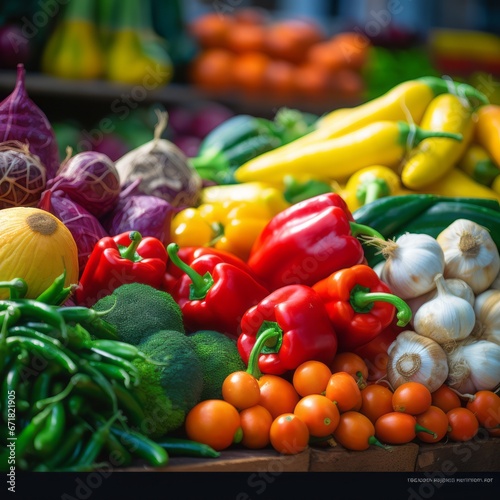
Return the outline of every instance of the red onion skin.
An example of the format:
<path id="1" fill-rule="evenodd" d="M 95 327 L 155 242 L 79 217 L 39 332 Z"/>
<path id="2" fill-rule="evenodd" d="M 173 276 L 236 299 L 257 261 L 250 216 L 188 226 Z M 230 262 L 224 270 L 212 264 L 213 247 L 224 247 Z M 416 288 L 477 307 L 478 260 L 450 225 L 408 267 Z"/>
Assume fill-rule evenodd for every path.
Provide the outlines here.
<path id="1" fill-rule="evenodd" d="M 17 65 L 17 79 L 14 91 L 0 103 L 0 142 L 15 140 L 28 144 L 31 153 L 38 156 L 41 162 L 46 169 L 47 181 L 55 176 L 60 164 L 59 152 L 55 134 L 47 117 L 42 111 L 28 96 L 25 86 L 25 71 L 23 63 Z"/>

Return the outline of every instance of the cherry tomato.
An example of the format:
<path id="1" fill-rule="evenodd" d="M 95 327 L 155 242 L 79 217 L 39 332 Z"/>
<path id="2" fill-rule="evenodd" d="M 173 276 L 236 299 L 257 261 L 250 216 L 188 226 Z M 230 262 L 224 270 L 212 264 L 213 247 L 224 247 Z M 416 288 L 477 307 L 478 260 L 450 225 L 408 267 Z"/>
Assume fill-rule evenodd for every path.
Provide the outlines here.
<path id="1" fill-rule="evenodd" d="M 361 390 L 362 404 L 359 412 L 368 417 L 373 424 L 374 424 L 379 417 L 384 414 L 393 411 L 392 402 L 392 396 L 393 394 L 391 390 L 384 386 L 376 384 L 372 384 L 367 386 Z"/>
<path id="2" fill-rule="evenodd" d="M 450 409 L 461 407 L 461 402 L 460 398 L 455 391 L 447 385 L 443 384 L 437 389 L 431 393 L 432 397 L 432 405 L 441 408 L 446 414 Z"/>
<path id="3" fill-rule="evenodd" d="M 267 409 L 271 414 L 275 418 L 284 413 L 293 413 L 293 410 L 300 398 L 292 383 L 279 375 L 266 374 L 259 377 L 260 395 L 259 404 Z"/>
<path id="4" fill-rule="evenodd" d="M 328 382 L 325 393 L 325 396 L 336 403 L 340 413 L 352 410 L 358 411 L 361 407 L 362 401 L 360 389 L 353 377 L 348 372 L 337 372 L 332 374 Z"/>
<path id="5" fill-rule="evenodd" d="M 368 375 L 368 367 L 364 360 L 359 355 L 352 352 L 343 352 L 341 353 L 337 353 L 330 365 L 332 373 L 341 372 L 347 372 L 352 376 L 361 388 L 365 386 Z"/>
<path id="6" fill-rule="evenodd" d="M 473 412 L 482 427 L 488 430 L 489 434 L 493 436 L 500 436 L 500 396 L 489 390 L 480 390 L 475 393 L 472 399 L 467 402 L 466 408 Z"/>
<path id="7" fill-rule="evenodd" d="M 470 440 L 476 435 L 479 429 L 479 421 L 471 410 L 463 407 L 455 408 L 447 412 L 448 422 L 449 420 L 448 437 L 452 440 L 461 442 Z"/>
<path id="8" fill-rule="evenodd" d="M 328 365 L 322 362 L 314 360 L 310 360 L 304 362 L 295 369 L 293 375 L 292 383 L 298 393 L 301 397 L 311 394 L 322 394 L 324 393 L 329 379 L 332 373 Z"/>
<path id="9" fill-rule="evenodd" d="M 223 399 L 233 405 L 239 410 L 242 410 L 257 405 L 260 399 L 260 389 L 258 381 L 253 375 L 245 371 L 237 371 L 228 375 L 223 382 L 222 387 L 222 393 Z"/>
<path id="10" fill-rule="evenodd" d="M 435 436 L 425 432 L 417 432 L 417 438 L 422 441 L 428 443 L 434 443 L 439 441 L 445 437 L 448 430 L 448 418 L 445 412 L 441 408 L 431 405 L 428 410 L 416 416 L 416 420 L 418 424 L 434 432 Z"/>
<path id="11" fill-rule="evenodd" d="M 430 407 L 432 402 L 432 397 L 431 393 L 427 387 L 421 383 L 410 381 L 399 385 L 394 391 L 392 399 L 393 406 L 393 410 L 415 415 L 422 413 Z"/>
<path id="12" fill-rule="evenodd" d="M 419 425 L 416 420 L 415 416 L 405 413 L 397 411 L 392 411 L 394 412 L 387 413 L 378 418 L 375 424 L 375 436 L 381 441 L 388 444 L 403 444 L 408 443 L 416 438 L 416 433 L 421 431 L 428 432 L 434 436 L 433 432 Z"/>
<path id="13" fill-rule="evenodd" d="M 188 413 L 185 420 L 185 430 L 188 438 L 195 441 L 206 444 L 218 451 L 228 448 L 232 444 L 241 440 L 241 427 L 240 416 L 237 409 L 229 403 L 223 400 L 213 399 L 209 399 L 201 402 L 194 406 Z"/>
<path id="14" fill-rule="evenodd" d="M 288 455 L 300 453 L 305 450 L 308 446 L 310 436 L 308 428 L 305 422 L 293 413 L 284 413 L 273 420 L 270 430 L 270 441 L 272 446 L 277 452 Z"/>
<path id="15" fill-rule="evenodd" d="M 356 411 L 347 411 L 340 415 L 339 423 L 333 435 L 335 440 L 345 448 L 349 450 L 359 451 L 368 449 L 373 444 L 383 446 L 375 437 L 375 431 L 373 423 L 364 415 Z"/>
<path id="16" fill-rule="evenodd" d="M 243 432 L 242 435 L 241 444 L 245 447 L 251 449 L 261 449 L 266 447 L 270 442 L 270 429 L 273 419 L 269 411 L 261 405 L 255 405 L 240 412 L 241 427 Z"/>
<path id="17" fill-rule="evenodd" d="M 325 396 L 318 394 L 312 394 L 302 397 L 295 407 L 293 413 L 300 417 L 306 424 L 309 430 L 310 436 L 320 437 L 324 437 L 332 434 L 338 425 L 339 419 L 339 412 L 336 404 Z"/>

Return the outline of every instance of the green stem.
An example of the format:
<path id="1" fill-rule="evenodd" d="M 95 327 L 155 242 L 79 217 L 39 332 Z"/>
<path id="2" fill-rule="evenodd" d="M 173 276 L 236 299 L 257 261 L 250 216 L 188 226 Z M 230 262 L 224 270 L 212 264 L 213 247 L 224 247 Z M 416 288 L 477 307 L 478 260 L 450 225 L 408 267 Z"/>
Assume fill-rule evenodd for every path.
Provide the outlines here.
<path id="1" fill-rule="evenodd" d="M 332 186 L 327 182 L 315 179 L 311 179 L 307 181 L 301 182 L 292 176 L 285 176 L 284 181 L 284 197 L 286 201 L 293 204 L 313 197 L 322 194 L 332 192 Z"/>
<path id="2" fill-rule="evenodd" d="M 258 366 L 258 364 L 260 354 L 267 350 L 267 352 L 278 352 L 281 346 L 283 333 L 277 322 L 264 321 L 256 337 L 256 341 L 252 348 L 249 358 L 247 370 L 245 370 L 257 379 L 263 376 Z"/>
<path id="3" fill-rule="evenodd" d="M 352 236 L 365 235 L 370 236 L 385 241 L 385 239 L 383 235 L 374 229 L 368 226 L 354 222 L 350 221 L 349 224 L 350 224 L 351 232 Z"/>
<path id="4" fill-rule="evenodd" d="M 425 76 L 417 79 L 418 81 L 422 81 L 430 87 L 435 96 L 449 92 L 461 97 L 465 97 L 469 100 L 475 100 L 482 104 L 488 104 L 489 100 L 486 95 L 471 85 L 469 84 L 459 82 L 455 82 L 449 79 L 445 79 L 433 76 Z"/>
<path id="5" fill-rule="evenodd" d="M 391 451 L 391 447 L 383 444 L 374 436 L 370 436 L 368 440 L 369 444 L 378 446 L 386 450 Z"/>
<path id="6" fill-rule="evenodd" d="M 391 195 L 391 192 L 388 183 L 383 179 L 379 178 L 375 178 L 363 183 L 357 188 L 356 193 L 356 197 L 360 203 L 364 205 L 383 197 Z"/>
<path id="7" fill-rule="evenodd" d="M 202 276 L 186 263 L 180 259 L 178 255 L 179 247 L 176 243 L 170 243 L 167 247 L 167 252 L 173 264 L 188 275 L 192 282 L 190 286 L 190 293 L 189 300 L 200 300 L 206 297 L 208 292 L 214 283 L 212 275 L 208 272 L 207 272 Z"/>
<path id="8" fill-rule="evenodd" d="M 7 288 L 9 291 L 9 299 L 12 300 L 25 297 L 27 292 L 28 286 L 25 280 L 21 278 L 15 278 L 9 281 L 0 281 L 0 288 Z"/>
<path id="9" fill-rule="evenodd" d="M 350 302 L 354 310 L 361 313 L 366 312 L 370 310 L 374 302 L 379 301 L 393 304 L 397 310 L 398 326 L 406 326 L 412 318 L 412 311 L 408 304 L 404 300 L 397 296 L 389 293 L 381 292 L 370 292 L 364 287 L 356 285 L 351 292 L 350 298 Z"/>
<path id="10" fill-rule="evenodd" d="M 413 123 L 409 123 L 399 120 L 398 125 L 400 132 L 400 140 L 402 145 L 408 149 L 410 149 L 416 146 L 424 140 L 430 138 L 447 138 L 459 141 L 463 141 L 463 135 L 460 134 L 442 131 L 426 130 Z"/>
<path id="11" fill-rule="evenodd" d="M 415 431 L 418 432 L 424 432 L 429 434 L 433 436 L 435 440 L 437 438 L 437 434 L 436 433 L 421 425 L 417 423 L 415 426 Z"/>
<path id="12" fill-rule="evenodd" d="M 126 247 L 119 247 L 121 257 L 125 259 L 133 261 L 138 261 L 142 259 L 136 252 L 139 245 L 142 240 L 142 235 L 137 231 L 132 231 L 128 234 L 131 241 L 130 245 Z"/>

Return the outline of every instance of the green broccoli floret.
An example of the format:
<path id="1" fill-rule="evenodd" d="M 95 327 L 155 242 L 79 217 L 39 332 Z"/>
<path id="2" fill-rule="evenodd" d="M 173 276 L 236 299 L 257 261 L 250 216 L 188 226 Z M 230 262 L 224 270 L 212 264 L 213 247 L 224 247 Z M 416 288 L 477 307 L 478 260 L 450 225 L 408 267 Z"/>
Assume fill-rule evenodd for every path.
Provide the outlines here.
<path id="1" fill-rule="evenodd" d="M 237 347 L 236 342 L 220 332 L 211 330 L 200 330 L 187 336 L 190 340 L 197 355 L 201 362 L 203 374 L 203 389 L 201 395 L 201 400 L 212 399 L 222 399 L 222 384 L 224 380 L 230 373 L 241 370 L 246 370 L 246 366 L 239 353 Z"/>
<path id="2" fill-rule="evenodd" d="M 203 386 L 203 376 L 201 363 L 196 354 L 188 337 L 183 333 L 173 330 L 162 330 L 151 335 L 138 344 L 138 348 L 152 360 L 163 363 L 162 365 L 154 364 L 147 360 L 139 360 L 133 361 L 139 371 L 139 384 L 135 390 L 145 414 L 146 418 L 140 430 L 154 438 L 159 437 L 178 429 L 183 425 L 187 413 L 199 402 Z"/>
<path id="3" fill-rule="evenodd" d="M 151 334 L 160 330 L 174 330 L 185 333 L 182 314 L 179 306 L 169 293 L 141 283 L 122 284 L 111 293 L 101 299 L 91 307 L 98 311 L 109 311 L 100 317 L 115 326 L 119 340 L 136 345 Z"/>

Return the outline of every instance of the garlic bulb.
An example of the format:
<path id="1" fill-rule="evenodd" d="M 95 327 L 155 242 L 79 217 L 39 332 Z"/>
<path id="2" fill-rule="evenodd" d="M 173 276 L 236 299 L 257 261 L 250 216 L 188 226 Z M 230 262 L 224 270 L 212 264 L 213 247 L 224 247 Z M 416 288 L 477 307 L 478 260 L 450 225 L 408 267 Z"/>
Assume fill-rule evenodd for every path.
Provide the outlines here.
<path id="1" fill-rule="evenodd" d="M 472 394 L 480 390 L 494 390 L 500 382 L 500 345 L 484 340 L 480 340 L 473 342 L 465 342 L 459 345 L 447 355 L 449 368 L 449 374 L 446 383 L 451 387 L 462 393 L 468 393 Z"/>
<path id="2" fill-rule="evenodd" d="M 384 268 L 385 262 L 386 261 L 382 260 L 374 266 L 373 265 L 373 269 L 376 273 L 379 278 L 381 277 L 383 266 Z"/>
<path id="3" fill-rule="evenodd" d="M 490 341 L 500 345 L 500 290 L 494 289 L 490 289 L 483 292 L 476 297 L 476 301 L 474 307 L 476 318 L 476 326 L 474 334 L 478 339 Z"/>
<path id="4" fill-rule="evenodd" d="M 490 234 L 486 228 L 468 219 L 457 219 L 440 233 L 436 238 L 444 253 L 445 259 L 444 278 L 459 278 L 468 283 L 476 295 L 488 289 L 495 279 L 500 270 L 500 257 L 498 249 Z"/>
<path id="5" fill-rule="evenodd" d="M 496 277 L 492 284 L 491 283 L 490 288 L 500 290 L 500 272 L 499 272 Z"/>
<path id="6" fill-rule="evenodd" d="M 435 275 L 444 271 L 444 255 L 440 246 L 434 238 L 426 234 L 406 233 L 395 240 L 384 241 L 379 243 L 382 253 L 386 260 L 381 272 L 381 278 L 389 287 L 392 293 L 405 300 L 427 293 L 435 287 L 434 280 Z"/>
<path id="7" fill-rule="evenodd" d="M 410 381 L 414 381 L 422 383 L 432 392 L 445 382 L 448 376 L 448 365 L 446 353 L 440 345 L 431 339 L 422 336 L 411 330 L 406 330 L 398 334 L 395 340 L 388 348 L 387 378 L 394 389 L 406 382 Z"/>
<path id="8" fill-rule="evenodd" d="M 442 345 L 459 341 L 464 339 L 469 336 L 473 329 L 475 324 L 475 315 L 473 306 L 466 300 L 451 293 L 442 274 L 438 273 L 435 278 L 437 293 L 435 297 L 421 305 L 417 311 L 413 319 L 413 326 L 415 331 L 419 334 L 432 339 Z"/>
<path id="9" fill-rule="evenodd" d="M 475 302 L 475 296 L 470 286 L 462 280 L 453 278 L 449 278 L 444 280 L 450 292 L 454 295 L 462 298 L 468 301 L 473 307 Z M 414 317 L 419 307 L 428 301 L 436 297 L 437 293 L 437 288 L 434 289 L 420 296 L 410 299 L 406 301 L 409 306 L 412 310 L 413 316 Z"/>

